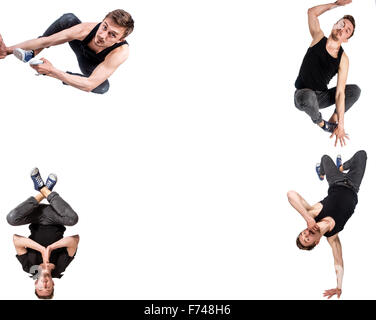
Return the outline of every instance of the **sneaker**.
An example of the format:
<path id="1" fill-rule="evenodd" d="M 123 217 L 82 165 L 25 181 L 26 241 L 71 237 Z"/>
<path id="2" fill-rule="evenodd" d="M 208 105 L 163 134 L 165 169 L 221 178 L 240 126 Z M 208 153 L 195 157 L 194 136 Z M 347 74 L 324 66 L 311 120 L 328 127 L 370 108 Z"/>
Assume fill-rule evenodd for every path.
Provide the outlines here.
<path id="1" fill-rule="evenodd" d="M 41 176 L 38 168 L 34 168 L 31 172 L 31 178 L 34 184 L 34 188 L 36 191 L 40 191 L 45 185 L 43 180 Z"/>
<path id="2" fill-rule="evenodd" d="M 34 51 L 32 50 L 25 50 L 18 48 L 16 48 L 13 52 L 14 56 L 23 62 L 25 62 L 25 63 L 31 60 L 34 56 Z"/>
<path id="3" fill-rule="evenodd" d="M 337 127 L 337 123 L 334 123 L 328 122 L 324 120 L 323 119 L 324 123 L 323 127 L 320 127 L 326 132 L 333 133 L 334 131 Z"/>
<path id="4" fill-rule="evenodd" d="M 341 155 L 337 155 L 336 161 L 336 165 L 338 169 L 342 166 L 342 162 Z"/>
<path id="5" fill-rule="evenodd" d="M 47 181 L 46 182 L 46 187 L 51 191 L 52 191 L 57 182 L 57 176 L 54 174 L 50 174 L 48 177 Z"/>
<path id="6" fill-rule="evenodd" d="M 321 177 L 320 172 L 320 163 L 317 163 L 316 166 L 316 172 L 318 176 L 318 177 L 321 181 L 325 180 L 323 179 L 325 178 Z"/>

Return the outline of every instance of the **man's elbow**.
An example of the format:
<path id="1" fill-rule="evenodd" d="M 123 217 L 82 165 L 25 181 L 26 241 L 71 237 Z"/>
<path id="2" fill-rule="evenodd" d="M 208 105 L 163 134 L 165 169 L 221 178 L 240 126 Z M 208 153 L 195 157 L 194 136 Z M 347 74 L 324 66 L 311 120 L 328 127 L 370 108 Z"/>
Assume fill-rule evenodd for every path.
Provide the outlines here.
<path id="1" fill-rule="evenodd" d="M 19 245 L 20 240 L 22 237 L 16 234 L 14 234 L 13 237 L 13 241 L 14 245 L 17 245 L 15 246 Z"/>
<path id="2" fill-rule="evenodd" d="M 80 239 L 79 235 L 76 235 L 72 236 L 74 239 L 77 245 L 79 243 Z"/>
<path id="3" fill-rule="evenodd" d="M 290 201 L 295 198 L 297 193 L 295 191 L 291 190 L 287 192 L 287 197 L 289 201 Z"/>
<path id="4" fill-rule="evenodd" d="M 316 16 L 316 14 L 314 8 L 309 8 L 307 11 L 307 15 L 310 16 Z"/>

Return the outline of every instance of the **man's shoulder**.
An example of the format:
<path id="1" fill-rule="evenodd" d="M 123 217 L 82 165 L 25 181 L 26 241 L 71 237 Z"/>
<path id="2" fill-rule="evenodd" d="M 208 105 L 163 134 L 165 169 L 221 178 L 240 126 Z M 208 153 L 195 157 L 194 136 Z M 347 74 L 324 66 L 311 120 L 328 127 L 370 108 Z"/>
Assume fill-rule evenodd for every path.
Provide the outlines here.
<path id="1" fill-rule="evenodd" d="M 125 44 L 119 46 L 111 51 L 107 56 L 106 59 L 123 60 L 125 61 L 128 58 L 129 54 L 129 46 L 127 43 L 123 43 Z"/>
<path id="2" fill-rule="evenodd" d="M 78 40 L 82 40 L 95 28 L 98 23 L 96 22 L 83 22 L 79 24 L 78 24 L 71 28 L 74 33 L 75 38 Z"/>

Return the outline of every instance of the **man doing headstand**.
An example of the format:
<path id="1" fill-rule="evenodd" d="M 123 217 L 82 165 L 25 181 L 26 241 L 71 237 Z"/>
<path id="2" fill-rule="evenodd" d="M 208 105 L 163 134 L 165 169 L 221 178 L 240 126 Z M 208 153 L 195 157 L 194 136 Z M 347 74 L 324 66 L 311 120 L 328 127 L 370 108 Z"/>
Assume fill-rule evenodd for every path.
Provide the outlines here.
<path id="1" fill-rule="evenodd" d="M 21 264 L 24 271 L 32 275 L 35 280 L 35 294 L 41 299 L 52 299 L 54 294 L 54 283 L 52 278 L 62 278 L 62 274 L 75 257 L 79 241 L 79 235 L 64 237 L 65 226 L 74 226 L 78 221 L 78 216 L 69 205 L 56 192 L 52 192 L 57 180 L 56 175 L 50 174 L 45 185 L 37 168 L 32 171 L 31 177 L 34 183 L 34 188 L 39 192 L 35 197 L 31 197 L 27 199 L 10 212 L 7 216 L 8 223 L 13 226 L 29 225 L 31 235 L 27 238 L 14 234 L 13 239 L 14 245 L 17 253 L 16 257 Z M 49 205 L 39 203 L 45 198 L 49 201 Z"/>

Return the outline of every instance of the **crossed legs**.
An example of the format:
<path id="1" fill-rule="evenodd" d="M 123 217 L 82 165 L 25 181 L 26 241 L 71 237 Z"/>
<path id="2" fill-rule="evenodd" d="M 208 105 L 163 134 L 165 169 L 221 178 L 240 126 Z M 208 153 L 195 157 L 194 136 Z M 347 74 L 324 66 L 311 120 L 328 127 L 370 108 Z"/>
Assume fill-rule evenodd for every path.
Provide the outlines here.
<path id="1" fill-rule="evenodd" d="M 41 186 L 38 188 L 39 192 L 35 197 L 30 197 L 15 208 L 7 216 L 7 220 L 10 225 L 15 226 L 30 224 L 32 223 L 44 225 L 55 225 L 74 226 L 78 221 L 78 216 L 68 203 L 63 200 L 58 193 L 52 191 L 47 187 L 41 179 Z M 47 199 L 50 205 L 40 204 L 43 199 Z"/>

